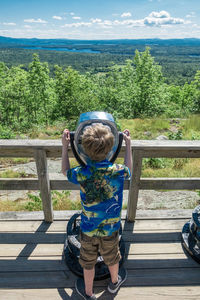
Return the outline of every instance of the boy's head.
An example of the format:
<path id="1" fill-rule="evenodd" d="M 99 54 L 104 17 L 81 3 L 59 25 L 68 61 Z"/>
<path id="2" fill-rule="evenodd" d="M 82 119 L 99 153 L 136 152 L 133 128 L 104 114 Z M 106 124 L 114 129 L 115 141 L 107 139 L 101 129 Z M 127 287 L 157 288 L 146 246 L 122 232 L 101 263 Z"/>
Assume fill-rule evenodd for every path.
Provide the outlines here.
<path id="1" fill-rule="evenodd" d="M 97 161 L 101 161 L 105 159 L 112 148 L 114 144 L 114 136 L 111 131 L 109 127 L 99 123 L 86 127 L 85 129 L 82 136 L 82 143 L 83 149 L 86 154 L 92 160 Z"/>

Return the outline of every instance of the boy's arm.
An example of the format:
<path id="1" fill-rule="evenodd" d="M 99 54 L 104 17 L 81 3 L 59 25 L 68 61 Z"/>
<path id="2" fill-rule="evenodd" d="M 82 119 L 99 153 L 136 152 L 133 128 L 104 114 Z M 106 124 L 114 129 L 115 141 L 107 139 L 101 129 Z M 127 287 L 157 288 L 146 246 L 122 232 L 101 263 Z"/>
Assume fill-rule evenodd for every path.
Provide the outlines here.
<path id="1" fill-rule="evenodd" d="M 66 172 L 70 169 L 70 163 L 68 155 L 68 148 L 70 141 L 70 131 L 67 129 L 66 128 L 63 132 L 62 139 L 62 172 L 64 176 L 66 176 Z"/>
<path id="2" fill-rule="evenodd" d="M 127 129 L 123 131 L 123 135 L 126 147 L 125 151 L 124 164 L 125 165 L 129 168 L 130 172 L 132 171 L 132 158 L 131 143 L 131 139 L 129 129 L 128 131 Z"/>

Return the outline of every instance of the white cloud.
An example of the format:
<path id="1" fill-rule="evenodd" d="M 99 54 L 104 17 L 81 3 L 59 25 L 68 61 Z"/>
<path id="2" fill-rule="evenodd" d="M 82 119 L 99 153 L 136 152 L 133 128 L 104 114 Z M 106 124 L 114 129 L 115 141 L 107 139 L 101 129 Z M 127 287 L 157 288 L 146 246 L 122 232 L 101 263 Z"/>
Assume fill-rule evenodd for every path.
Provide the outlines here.
<path id="1" fill-rule="evenodd" d="M 165 11 L 156 12 L 154 11 L 151 13 L 150 13 L 148 17 L 144 18 L 144 24 L 147 26 L 156 26 L 169 25 L 184 24 L 188 23 L 183 19 L 179 18 L 175 18 L 171 17 L 169 13 Z"/>
<path id="2" fill-rule="evenodd" d="M 120 16 L 123 18 L 127 17 L 131 17 L 132 16 L 130 12 L 125 12 Z"/>
<path id="3" fill-rule="evenodd" d="M 58 16 L 54 16 L 51 18 L 58 20 L 62 20 L 62 17 Z"/>
<path id="4" fill-rule="evenodd" d="M 196 24 L 192 24 L 192 27 L 195 28 L 200 28 L 200 25 Z"/>
<path id="5" fill-rule="evenodd" d="M 114 25 L 119 26 L 132 26 L 130 27 L 137 26 L 144 26 L 144 22 L 143 19 L 139 20 L 135 20 L 129 19 L 130 20 L 118 21 L 120 20 L 115 20 L 113 23 Z"/>
<path id="6" fill-rule="evenodd" d="M 191 12 L 185 16 L 187 17 L 185 18 L 194 18 L 195 16 L 195 12 Z"/>
<path id="7" fill-rule="evenodd" d="M 24 22 L 29 23 L 41 23 L 45 24 L 48 23 L 48 22 L 39 18 L 37 19 L 25 19 Z"/>
<path id="8" fill-rule="evenodd" d="M 29 28 L 33 28 L 29 25 L 24 25 L 24 28 L 31 29 Z"/>
<path id="9" fill-rule="evenodd" d="M 75 17 L 71 17 L 76 20 L 80 20 L 81 18 L 82 17 L 74 16 Z"/>
<path id="10" fill-rule="evenodd" d="M 117 26 L 113 24 L 113 27 L 102 27 L 97 23 L 91 23 L 90 27 L 81 27 L 63 28 L 59 26 L 54 30 L 46 28 L 35 28 L 35 26 L 32 28 L 18 28 L 14 27 L 6 28 L 6 30 L 0 29 L 0 35 L 5 36 L 27 38 L 57 38 L 86 39 L 95 39 L 93 40 L 102 39 L 122 39 L 126 38 L 130 39 L 151 38 L 161 38 L 165 39 L 170 38 L 178 38 L 193 37 L 200 38 L 200 28 L 192 28 L 192 26 L 187 26 L 186 24 L 182 24 L 174 28 L 174 26 L 167 26 L 155 27 L 145 26 L 143 22 L 144 18 L 139 20 L 132 20 L 132 24 L 134 24 L 133 30 L 131 27 L 128 31 L 126 25 L 122 26 Z M 130 21 L 128 20 L 120 20 L 123 21 Z M 138 26 L 136 31 L 135 26 Z M 26 26 L 31 26 L 27 24 Z"/>
<path id="11" fill-rule="evenodd" d="M 109 20 L 105 20 L 104 19 L 103 24 L 107 26 L 112 26 L 113 24 L 113 22 Z"/>
<path id="12" fill-rule="evenodd" d="M 16 26 L 16 23 L 10 22 L 11 23 L 4 22 L 3 25 L 10 26 Z"/>
<path id="13" fill-rule="evenodd" d="M 92 25 L 92 23 L 88 22 L 82 22 L 78 23 L 74 23 L 66 24 L 60 27 L 63 27 L 61 28 L 68 27 L 70 28 L 71 27 L 84 27 L 84 26 L 88 27 Z"/>
<path id="14" fill-rule="evenodd" d="M 12 30 L 0 30 L 0 35 L 13 37 L 18 38 L 36 38 L 34 37 L 41 38 L 50 38 L 54 37 L 57 38 L 59 33 L 59 31 L 57 30 L 48 30 L 28 28 L 23 28 L 25 29 L 20 28 L 20 29 L 15 28 L 13 29 L 12 27 Z"/>
<path id="15" fill-rule="evenodd" d="M 93 23 L 98 23 L 102 22 L 102 20 L 97 18 L 96 19 L 92 18 L 89 20 Z"/>
<path id="16" fill-rule="evenodd" d="M 113 30 L 113 37 L 115 32 L 117 31 L 126 33 L 125 32 L 126 28 L 130 29 L 135 27 L 140 28 L 143 30 L 145 30 L 141 28 L 147 28 L 145 29 L 147 32 L 151 29 L 147 29 L 153 27 L 157 28 L 159 27 L 164 29 L 165 28 L 169 28 L 174 25 L 186 25 L 192 22 L 179 18 L 172 17 L 169 13 L 169 12 L 163 10 L 161 11 L 153 11 L 146 17 L 142 19 L 134 19 L 130 18 L 126 19 L 118 19 L 114 20 L 106 19 L 108 20 L 103 20 L 99 18 L 91 18 L 89 22 L 75 22 L 67 24 L 66 24 L 60 28 L 73 28 L 79 30 L 84 27 L 90 27 L 95 32 L 99 32 L 99 30 L 104 29 L 108 29 Z"/>
<path id="17" fill-rule="evenodd" d="M 73 12 L 71 12 L 70 15 L 72 15 L 72 16 L 76 14 Z"/>
<path id="18" fill-rule="evenodd" d="M 170 16 L 170 15 L 167 11 L 163 11 L 157 12 L 154 11 L 150 13 L 149 16 L 149 17 L 156 18 L 169 18 Z"/>
<path id="19" fill-rule="evenodd" d="M 103 20 L 100 22 L 96 22 L 96 25 L 98 25 L 98 27 L 103 28 L 112 28 L 112 27 L 114 24 L 114 22 L 110 20 Z"/>
<path id="20" fill-rule="evenodd" d="M 97 25 L 100 27 L 104 28 L 108 28 L 112 26 L 125 27 L 152 27 L 150 26 L 158 27 L 175 25 L 180 24 L 188 24 L 192 22 L 188 21 L 183 20 L 185 19 L 171 17 L 169 13 L 166 11 L 159 11 L 161 12 L 152 11 L 148 16 L 143 19 L 133 19 L 117 20 L 117 19 L 113 21 L 111 20 L 107 20 L 95 19 L 93 18 L 89 20 L 92 22 L 92 25 Z"/>

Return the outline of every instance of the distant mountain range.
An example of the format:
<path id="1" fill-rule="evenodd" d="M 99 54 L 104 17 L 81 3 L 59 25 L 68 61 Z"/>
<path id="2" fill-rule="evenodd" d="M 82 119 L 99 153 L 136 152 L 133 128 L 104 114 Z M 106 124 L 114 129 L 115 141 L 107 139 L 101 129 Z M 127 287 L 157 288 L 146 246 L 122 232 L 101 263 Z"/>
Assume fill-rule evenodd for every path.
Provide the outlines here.
<path id="1" fill-rule="evenodd" d="M 195 38 L 175 39 L 123 39 L 101 40 L 82 40 L 60 39 L 45 39 L 29 38 L 31 39 L 25 38 L 13 38 L 0 36 L 0 48 L 9 47 L 9 48 L 22 47 L 39 47 L 37 46 L 44 47 L 64 47 L 72 45 L 88 45 L 86 46 L 93 45 L 113 45 L 117 44 L 138 45 L 159 45 L 166 46 L 170 45 L 185 46 L 200 46 L 200 39 Z"/>

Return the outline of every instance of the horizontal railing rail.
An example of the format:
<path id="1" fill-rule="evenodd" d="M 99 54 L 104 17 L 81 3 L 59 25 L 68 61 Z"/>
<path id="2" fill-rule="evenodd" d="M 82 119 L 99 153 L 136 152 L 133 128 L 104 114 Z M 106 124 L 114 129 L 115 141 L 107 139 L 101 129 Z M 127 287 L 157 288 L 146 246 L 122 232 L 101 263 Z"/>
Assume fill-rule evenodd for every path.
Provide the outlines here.
<path id="1" fill-rule="evenodd" d="M 142 162 L 143 158 L 200 158 L 200 141 L 168 141 L 146 140 L 135 140 L 131 141 L 133 160 L 132 173 L 131 180 L 125 180 L 124 189 L 129 190 L 127 213 L 127 219 L 134 222 L 137 208 L 138 194 L 140 189 L 150 190 L 159 189 L 180 190 L 185 189 L 189 190 L 200 189 L 200 178 L 141 178 Z M 0 157 L 31 157 L 35 159 L 38 178 L 18 178 L 14 179 L 6 178 L 0 178 L 0 190 L 40 190 L 43 205 L 44 219 L 48 222 L 53 222 L 53 211 L 51 197 L 51 190 L 75 190 L 79 189 L 79 186 L 73 184 L 64 179 L 49 179 L 49 175 L 47 162 L 47 158 L 56 158 L 61 157 L 62 148 L 61 141 L 55 140 L 0 140 Z M 123 145 L 119 154 L 119 157 L 123 157 L 125 152 L 125 146 Z M 74 157 L 70 148 L 69 150 L 69 157 Z"/>

